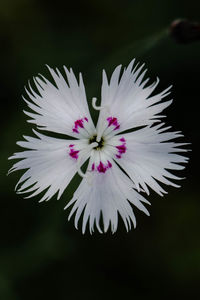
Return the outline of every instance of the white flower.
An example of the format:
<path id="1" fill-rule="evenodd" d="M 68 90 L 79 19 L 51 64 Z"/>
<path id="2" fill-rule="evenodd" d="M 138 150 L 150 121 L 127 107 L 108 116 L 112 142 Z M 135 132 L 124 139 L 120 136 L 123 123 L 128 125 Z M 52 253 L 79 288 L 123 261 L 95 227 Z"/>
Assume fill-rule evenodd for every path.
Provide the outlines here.
<path id="1" fill-rule="evenodd" d="M 48 69 L 55 82 L 55 86 L 41 75 L 33 79 L 38 91 L 36 94 L 29 83 L 29 91 L 26 90 L 31 102 L 24 99 L 29 107 L 35 113 L 25 112 L 32 119 L 27 122 L 36 124 L 39 129 L 66 135 L 72 137 L 72 139 L 53 138 L 34 131 L 36 137 L 24 137 L 26 141 L 16 142 L 20 146 L 28 150 L 16 153 L 9 159 L 20 159 L 9 172 L 23 169 L 27 169 L 17 184 L 17 193 L 32 193 L 27 197 L 33 197 L 46 189 L 45 193 L 40 201 L 48 201 L 55 193 L 59 199 L 77 171 L 83 178 L 73 197 L 66 207 L 73 206 L 69 218 L 75 213 L 75 227 L 83 213 L 82 231 L 84 234 L 88 222 L 90 232 L 94 231 L 95 224 L 99 232 L 106 232 L 110 226 L 113 233 L 117 230 L 119 214 L 120 215 L 128 232 L 132 225 L 136 226 L 136 219 L 131 205 L 135 206 L 149 216 L 149 214 L 143 203 L 151 204 L 138 192 L 149 193 L 149 187 L 161 196 L 165 192 L 158 182 L 178 187 L 170 179 L 181 179 L 172 174 L 167 170 L 180 170 L 184 168 L 181 164 L 187 162 L 187 158 L 176 153 L 187 151 L 181 148 L 184 144 L 170 141 L 183 135 L 178 132 L 168 132 L 169 127 L 164 127 L 163 123 L 154 124 L 163 116 L 159 114 L 173 101 L 160 101 L 169 94 L 170 87 L 159 94 L 151 96 L 159 81 L 147 86 L 148 79 L 143 81 L 146 70 L 141 73 L 143 66 L 136 65 L 133 70 L 134 59 L 120 76 L 121 66 L 115 68 L 109 83 L 105 72 L 103 70 L 103 77 L 101 107 L 96 105 L 96 98 L 92 99 L 92 107 L 100 111 L 96 129 L 90 115 L 81 73 L 78 83 L 71 69 L 64 68 L 68 83 L 58 70 Z M 89 159 L 86 173 L 82 172 L 81 167 Z M 101 215 L 104 223 L 101 229 Z M 124 131 L 135 129 L 128 133 Z"/>

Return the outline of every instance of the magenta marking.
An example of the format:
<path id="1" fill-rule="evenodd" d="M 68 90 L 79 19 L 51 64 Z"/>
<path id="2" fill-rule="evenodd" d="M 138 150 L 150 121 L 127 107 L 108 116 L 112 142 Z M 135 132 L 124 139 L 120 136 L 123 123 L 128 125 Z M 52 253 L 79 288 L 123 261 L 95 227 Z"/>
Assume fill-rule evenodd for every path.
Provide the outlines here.
<path id="1" fill-rule="evenodd" d="M 79 151 L 77 150 L 70 149 L 70 153 L 69 154 L 72 158 L 77 159 L 78 159 L 78 155 Z"/>
<path id="2" fill-rule="evenodd" d="M 77 127 L 83 128 L 84 127 L 83 124 L 83 119 L 79 119 L 81 120 L 76 120 L 75 123 L 75 128 L 79 128 Z"/>
<path id="3" fill-rule="evenodd" d="M 118 121 L 116 117 L 108 117 L 107 119 L 109 128 L 111 125 L 115 127 L 114 130 L 116 130 L 120 128 L 120 123 L 119 125 Z"/>
<path id="4" fill-rule="evenodd" d="M 92 170 L 93 172 L 95 168 L 95 164 L 93 162 L 92 166 Z"/>
<path id="5" fill-rule="evenodd" d="M 110 161 L 107 161 L 107 165 L 104 164 L 100 161 L 99 165 L 97 167 L 98 172 L 101 173 L 105 173 L 107 170 L 108 169 L 112 167 L 112 165 Z"/>
<path id="6" fill-rule="evenodd" d="M 101 173 L 105 173 L 107 168 L 106 169 L 106 165 L 105 167 L 104 164 L 100 161 L 99 165 L 97 166 L 97 170 Z"/>
<path id="7" fill-rule="evenodd" d="M 80 133 L 79 132 L 76 128 L 73 128 L 72 131 L 76 133 Z"/>
<path id="8" fill-rule="evenodd" d="M 72 129 L 73 132 L 78 133 L 79 133 L 79 129 L 78 131 L 79 128 L 84 128 L 84 121 L 88 122 L 88 118 L 86 117 L 84 117 L 84 118 L 76 120 L 74 123 L 74 127 Z"/>
<path id="9" fill-rule="evenodd" d="M 70 144 L 69 147 L 70 149 L 69 154 L 72 158 L 77 160 L 78 158 L 78 156 L 79 150 L 77 150 L 73 149 L 74 145 L 75 144 Z"/>
<path id="10" fill-rule="evenodd" d="M 123 142 L 126 142 L 125 138 L 123 137 L 119 139 L 121 140 L 119 141 Z"/>
<path id="11" fill-rule="evenodd" d="M 120 125 L 118 125 L 113 129 L 116 130 L 120 128 Z"/>
<path id="12" fill-rule="evenodd" d="M 107 164 L 108 168 L 110 168 L 112 167 L 112 165 L 110 161 L 106 161 L 108 162 L 108 166 Z"/>
<path id="13" fill-rule="evenodd" d="M 118 151 L 118 154 L 116 154 L 116 158 L 120 159 L 122 157 L 122 153 L 123 154 L 125 153 L 127 149 L 126 145 L 126 141 L 124 137 L 123 137 L 118 140 L 121 142 L 122 142 L 122 144 L 117 146 L 116 147 Z"/>
<path id="14" fill-rule="evenodd" d="M 121 145 L 115 147 L 117 148 L 119 153 L 121 154 L 126 152 L 126 148 L 125 144 Z"/>

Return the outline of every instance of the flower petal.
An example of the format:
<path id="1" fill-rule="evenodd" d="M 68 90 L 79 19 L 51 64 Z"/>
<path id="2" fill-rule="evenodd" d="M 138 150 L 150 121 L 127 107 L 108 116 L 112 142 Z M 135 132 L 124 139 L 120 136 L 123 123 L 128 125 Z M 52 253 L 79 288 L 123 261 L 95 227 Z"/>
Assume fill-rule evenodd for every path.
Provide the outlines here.
<path id="1" fill-rule="evenodd" d="M 28 169 L 20 179 L 16 186 L 17 192 L 22 193 L 32 192 L 27 198 L 34 196 L 47 189 L 48 189 L 40 201 L 49 200 L 52 196 L 58 192 L 57 200 L 59 199 L 65 189 L 77 171 L 77 166 L 76 157 L 73 152 L 74 146 L 78 152 L 85 148 L 86 141 L 83 141 L 58 139 L 46 136 L 34 131 L 39 138 L 25 137 L 26 141 L 18 142 L 18 145 L 27 149 L 33 149 L 16 153 L 8 159 L 20 159 L 20 161 L 14 164 L 9 173 L 17 170 Z M 81 162 L 84 163 L 88 158 L 88 156 L 83 156 Z M 18 188 L 19 184 L 22 187 Z"/>
<path id="2" fill-rule="evenodd" d="M 162 127 L 163 123 L 155 126 L 151 127 L 148 126 L 142 129 L 122 135 L 126 140 L 127 151 L 118 159 L 116 158 L 117 163 L 121 166 L 134 182 L 138 191 L 143 190 L 149 195 L 148 185 L 150 187 L 160 195 L 166 193 L 157 181 L 159 181 L 164 184 L 179 187 L 177 184 L 168 179 L 181 179 L 166 170 L 177 170 L 185 168 L 180 164 L 188 162 L 188 158 L 175 153 L 186 152 L 188 151 L 181 147 L 188 144 L 182 143 L 178 143 L 169 141 L 176 138 L 182 136 L 179 132 L 165 132 L 170 127 Z M 112 140 L 113 145 L 115 145 L 115 139 L 119 139 L 119 137 L 113 137 Z"/>
<path id="3" fill-rule="evenodd" d="M 28 106 L 34 113 L 32 113 L 25 111 L 25 114 L 32 118 L 28 122 L 36 124 L 41 129 L 63 134 L 79 138 L 81 137 L 76 134 L 78 133 L 73 131 L 74 123 L 83 119 L 87 120 L 86 124 L 88 134 L 93 134 L 95 131 L 94 125 L 90 115 L 86 98 L 85 90 L 81 73 L 79 77 L 79 85 L 72 70 L 69 71 L 65 66 L 64 69 L 68 80 L 68 84 L 58 69 L 54 70 L 48 67 L 50 73 L 55 82 L 56 86 L 41 75 L 33 79 L 38 92 L 36 93 L 32 88 L 29 81 L 29 90 L 26 89 L 27 94 L 32 102 L 28 101 L 24 98 L 24 99 Z"/>
<path id="4" fill-rule="evenodd" d="M 150 204 L 147 200 L 136 192 L 133 188 L 134 187 L 133 183 L 119 168 L 113 161 L 112 164 L 112 168 L 109 169 L 104 173 L 93 172 L 92 182 L 88 182 L 87 178 L 84 178 L 79 186 L 70 202 L 67 204 L 66 208 L 73 204 L 73 206 L 69 218 L 75 213 L 75 226 L 77 229 L 78 222 L 82 213 L 83 213 L 83 217 L 82 232 L 85 233 L 87 223 L 89 220 L 89 229 L 91 234 L 94 230 L 94 224 L 100 233 L 107 231 L 110 224 L 112 233 L 116 232 L 118 225 L 118 213 L 123 220 L 127 231 L 131 229 L 132 222 L 136 227 L 136 220 L 130 202 L 149 216 L 149 213 L 142 203 L 143 202 Z M 101 213 L 103 220 L 103 230 L 101 229 L 100 222 Z M 87 170 L 91 170 L 91 160 Z"/>
<path id="5" fill-rule="evenodd" d="M 155 96 L 151 96 L 151 95 L 159 83 L 159 78 L 151 85 L 145 86 L 149 79 L 143 80 L 143 78 L 147 70 L 145 70 L 141 73 L 143 66 L 138 67 L 138 64 L 133 68 L 135 60 L 132 60 L 128 67 L 123 72 L 120 79 L 120 72 L 121 66 L 119 66 L 114 70 L 109 84 L 105 71 L 103 71 L 102 98 L 101 106 L 106 108 L 101 110 L 99 118 L 98 127 L 102 126 L 102 122 L 106 123 L 107 118 L 113 117 L 117 118 L 118 124 L 120 125 L 114 133 L 118 133 L 136 127 L 153 124 L 157 119 L 163 117 L 159 115 L 163 110 L 171 104 L 172 100 L 160 103 L 159 102 L 170 93 L 169 91 L 170 87 Z"/>

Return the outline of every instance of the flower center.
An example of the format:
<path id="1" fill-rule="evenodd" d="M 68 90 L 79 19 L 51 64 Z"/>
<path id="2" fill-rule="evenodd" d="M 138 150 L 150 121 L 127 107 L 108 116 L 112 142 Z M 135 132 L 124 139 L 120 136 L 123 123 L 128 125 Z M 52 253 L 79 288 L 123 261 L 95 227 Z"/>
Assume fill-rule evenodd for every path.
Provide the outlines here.
<path id="1" fill-rule="evenodd" d="M 97 135 L 93 135 L 89 140 L 89 144 L 94 143 L 92 142 L 97 142 L 98 144 L 98 146 L 93 148 L 93 149 L 98 150 L 102 149 L 104 145 L 104 140 L 102 136 L 99 142 L 97 140 Z"/>

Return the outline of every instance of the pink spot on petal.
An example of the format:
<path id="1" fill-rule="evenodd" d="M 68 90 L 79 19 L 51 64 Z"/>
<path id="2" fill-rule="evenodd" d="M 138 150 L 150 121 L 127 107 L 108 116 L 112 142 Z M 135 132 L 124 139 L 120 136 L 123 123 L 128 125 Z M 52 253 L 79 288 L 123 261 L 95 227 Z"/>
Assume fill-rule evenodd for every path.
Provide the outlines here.
<path id="1" fill-rule="evenodd" d="M 79 128 L 77 127 L 83 128 L 84 127 L 83 124 L 83 119 L 79 119 L 81 120 L 76 120 L 75 123 L 75 128 Z"/>
<path id="2" fill-rule="evenodd" d="M 69 153 L 70 157 L 77 160 L 78 158 L 78 156 L 79 150 L 76 150 L 72 147 L 76 146 L 74 144 L 70 144 L 69 146 L 70 150 Z"/>
<path id="3" fill-rule="evenodd" d="M 118 125 L 113 129 L 116 130 L 120 128 L 120 125 Z"/>
<path id="4" fill-rule="evenodd" d="M 92 166 L 92 170 L 93 172 L 95 168 L 95 164 L 93 162 Z"/>
<path id="5" fill-rule="evenodd" d="M 107 119 L 109 128 L 111 125 L 114 126 L 114 130 L 116 130 L 120 128 L 120 123 L 119 125 L 118 121 L 116 117 L 108 117 Z"/>
<path id="6" fill-rule="evenodd" d="M 100 173 L 105 173 L 107 168 L 106 167 L 100 160 L 99 166 L 98 164 L 97 169 Z"/>
<path id="7" fill-rule="evenodd" d="M 121 145 L 115 147 L 117 148 L 119 153 L 122 154 L 120 153 L 125 153 L 126 152 L 126 148 L 125 144 Z"/>
<path id="8" fill-rule="evenodd" d="M 80 128 L 84 128 L 84 121 L 88 122 L 88 118 L 86 117 L 84 117 L 84 118 L 76 120 L 74 123 L 74 125 L 72 129 L 73 132 L 78 133 L 79 133 L 78 129 Z"/>
<path id="9" fill-rule="evenodd" d="M 108 123 L 108 126 L 115 125 L 116 123 L 116 121 L 117 119 L 113 117 L 108 117 L 107 119 Z"/>
<path id="10" fill-rule="evenodd" d="M 126 145 L 126 141 L 124 137 L 123 137 L 118 140 L 121 142 L 122 142 L 122 144 L 115 146 L 117 148 L 118 152 L 116 155 L 116 159 L 117 158 L 119 159 L 123 156 L 121 155 L 125 153 L 127 149 Z"/>
<path id="11" fill-rule="evenodd" d="M 80 133 L 79 132 L 76 128 L 73 128 L 72 131 L 76 133 Z"/>
<path id="12" fill-rule="evenodd" d="M 71 149 L 69 154 L 72 158 L 77 159 L 78 159 L 78 155 L 79 151 L 77 150 L 75 150 Z"/>
<path id="13" fill-rule="evenodd" d="M 110 161 L 107 161 L 107 165 L 102 163 L 101 160 L 99 164 L 97 167 L 98 172 L 101 173 L 105 173 L 107 170 L 108 169 L 112 167 L 112 165 Z"/>
<path id="14" fill-rule="evenodd" d="M 110 161 L 107 161 L 108 163 L 107 167 L 110 168 L 112 167 L 112 165 Z"/>

